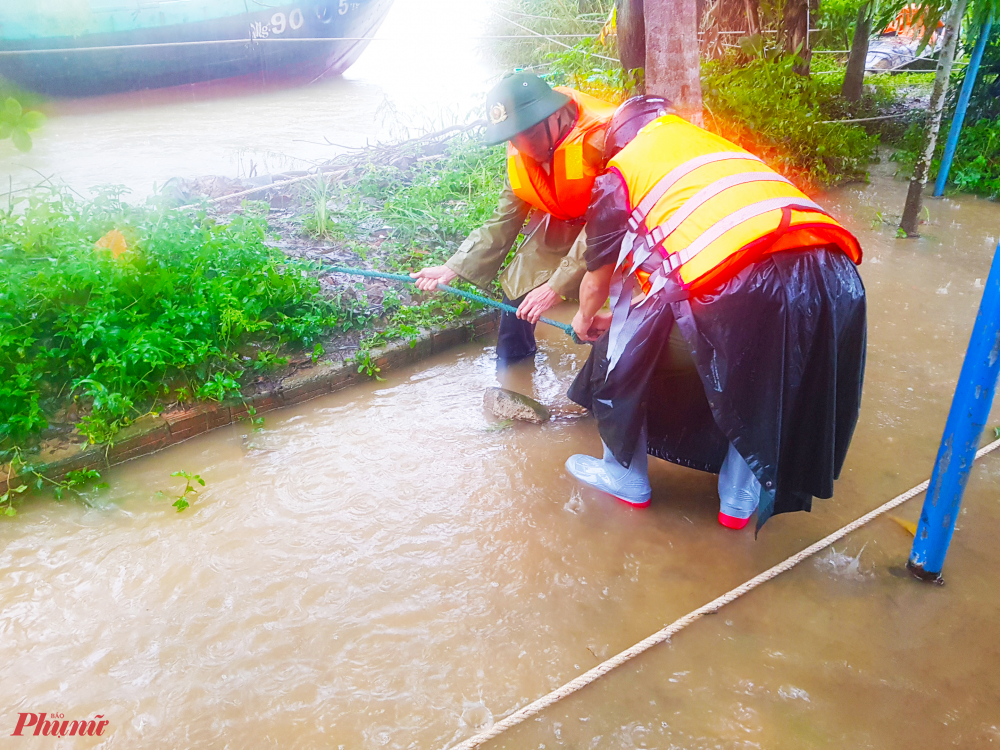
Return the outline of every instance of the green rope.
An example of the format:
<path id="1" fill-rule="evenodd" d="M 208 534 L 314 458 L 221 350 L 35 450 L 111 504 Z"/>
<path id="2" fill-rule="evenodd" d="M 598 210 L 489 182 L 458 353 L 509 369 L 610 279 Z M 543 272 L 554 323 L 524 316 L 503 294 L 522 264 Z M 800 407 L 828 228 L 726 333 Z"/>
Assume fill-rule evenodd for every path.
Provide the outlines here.
<path id="1" fill-rule="evenodd" d="M 517 308 L 484 296 L 469 292 L 444 284 L 438 284 L 436 289 L 448 292 L 472 301 L 481 303 L 509 313 L 517 313 Z M 386 273 L 361 269 L 335 266 L 327 266 L 328 270 L 332 272 L 411 283 L 416 281 L 408 275 Z M 575 343 L 580 344 L 586 343 L 579 339 L 571 325 L 559 322 L 542 316 L 540 321 L 563 331 L 572 338 Z"/>

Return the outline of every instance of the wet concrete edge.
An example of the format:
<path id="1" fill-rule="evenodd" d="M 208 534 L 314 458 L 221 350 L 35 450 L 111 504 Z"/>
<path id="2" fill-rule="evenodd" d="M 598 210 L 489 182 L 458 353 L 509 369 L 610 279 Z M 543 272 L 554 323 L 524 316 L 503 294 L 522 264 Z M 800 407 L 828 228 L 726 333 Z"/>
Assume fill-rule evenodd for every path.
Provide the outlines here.
<path id="1" fill-rule="evenodd" d="M 338 363 L 322 362 L 284 377 L 276 388 L 240 401 L 227 400 L 220 403 L 202 403 L 140 418 L 121 431 L 113 444 L 70 443 L 64 439 L 49 440 L 42 444 L 37 462 L 32 464 L 34 471 L 56 481 L 71 471 L 89 469 L 101 470 L 149 454 L 220 427 L 232 424 L 247 416 L 248 406 L 252 406 L 258 415 L 304 402 L 371 379 L 357 371 L 357 364 L 347 360 Z M 471 319 L 437 330 L 425 331 L 412 342 L 398 341 L 372 351 L 372 360 L 384 373 L 427 358 L 453 347 L 495 332 L 499 325 L 498 311 L 487 311 Z M 22 475 L 0 476 L 0 494 L 6 493 L 9 485 L 16 487 L 25 483 Z"/>

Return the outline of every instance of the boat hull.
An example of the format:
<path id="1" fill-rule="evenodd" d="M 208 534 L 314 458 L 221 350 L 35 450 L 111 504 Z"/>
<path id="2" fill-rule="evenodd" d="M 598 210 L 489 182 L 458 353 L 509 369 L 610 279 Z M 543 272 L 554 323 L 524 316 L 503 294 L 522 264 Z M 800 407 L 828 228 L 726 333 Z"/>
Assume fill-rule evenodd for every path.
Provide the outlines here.
<path id="1" fill-rule="evenodd" d="M 385 16 L 393 0 L 328 0 L 270 7 L 260 11 L 206 19 L 71 36 L 65 35 L 18 39 L 0 39 L 0 51 L 16 51 L 22 54 L 0 54 L 0 74 L 23 88 L 51 96 L 76 97 L 161 88 L 238 78 L 264 85 L 312 79 L 345 71 L 369 44 L 357 38 L 371 38 Z"/>

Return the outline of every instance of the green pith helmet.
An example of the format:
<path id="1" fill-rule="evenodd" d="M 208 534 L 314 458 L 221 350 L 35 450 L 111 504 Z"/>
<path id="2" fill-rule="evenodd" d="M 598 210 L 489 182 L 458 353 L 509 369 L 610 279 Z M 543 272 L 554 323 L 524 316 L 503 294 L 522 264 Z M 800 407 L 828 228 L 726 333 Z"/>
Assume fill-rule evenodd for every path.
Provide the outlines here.
<path id="1" fill-rule="evenodd" d="M 487 95 L 487 124 L 485 134 L 486 142 L 490 145 L 499 144 L 543 121 L 571 101 L 566 95 L 555 91 L 545 82 L 537 76 L 526 73 L 514 73 L 506 76 Z"/>

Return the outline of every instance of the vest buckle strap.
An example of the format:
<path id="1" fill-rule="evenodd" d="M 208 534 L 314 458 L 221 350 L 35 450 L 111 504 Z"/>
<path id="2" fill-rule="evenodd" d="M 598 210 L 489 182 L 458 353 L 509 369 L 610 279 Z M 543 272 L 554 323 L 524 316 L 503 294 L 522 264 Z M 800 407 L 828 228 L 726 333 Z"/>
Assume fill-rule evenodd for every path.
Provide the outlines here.
<path id="1" fill-rule="evenodd" d="M 638 242 L 633 246 L 631 262 L 633 272 L 641 268 L 647 259 L 653 254 L 655 245 L 651 241 L 648 236 L 641 236 Z"/>
<path id="2" fill-rule="evenodd" d="M 680 252 L 676 253 L 671 253 L 665 256 L 663 262 L 663 268 L 667 274 L 673 273 L 675 271 L 682 265 L 681 254 Z"/>

